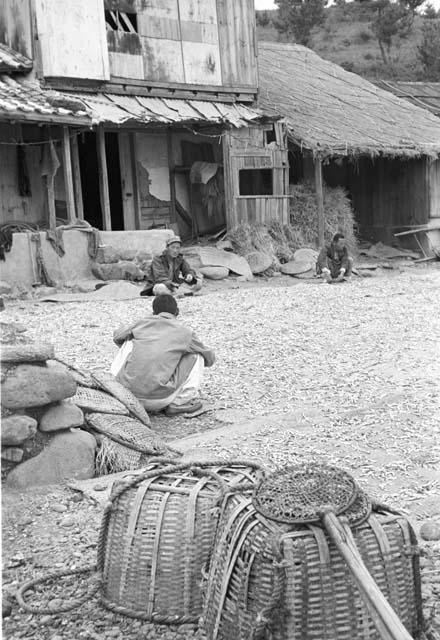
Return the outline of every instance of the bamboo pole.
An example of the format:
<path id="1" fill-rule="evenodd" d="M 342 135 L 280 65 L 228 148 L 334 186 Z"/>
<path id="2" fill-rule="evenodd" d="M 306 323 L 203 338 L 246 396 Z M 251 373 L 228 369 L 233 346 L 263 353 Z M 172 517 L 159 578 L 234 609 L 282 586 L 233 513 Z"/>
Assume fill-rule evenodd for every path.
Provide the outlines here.
<path id="1" fill-rule="evenodd" d="M 63 135 L 62 144 L 63 162 L 64 182 L 65 186 L 67 210 L 68 220 L 71 224 L 75 219 L 75 201 L 73 183 L 70 141 L 69 130 L 68 126 L 63 126 Z"/>
<path id="2" fill-rule="evenodd" d="M 77 218 L 84 221 L 84 212 L 80 166 L 78 144 L 78 137 L 76 134 L 71 141 L 72 160 L 73 172 L 74 186 L 76 209 Z"/>
<path id="3" fill-rule="evenodd" d="M 324 212 L 323 181 L 322 168 L 322 162 L 320 158 L 315 158 L 314 162 L 315 174 L 315 186 L 317 203 L 318 215 L 318 244 L 321 248 L 324 244 L 325 240 L 325 235 L 324 231 L 325 227 Z"/>
<path id="4" fill-rule="evenodd" d="M 105 143 L 105 133 L 102 125 L 98 125 L 97 134 L 98 168 L 99 176 L 100 197 L 103 223 L 103 229 L 107 231 L 111 231 L 111 216 L 110 201 L 108 183 L 108 178 L 106 154 Z"/>

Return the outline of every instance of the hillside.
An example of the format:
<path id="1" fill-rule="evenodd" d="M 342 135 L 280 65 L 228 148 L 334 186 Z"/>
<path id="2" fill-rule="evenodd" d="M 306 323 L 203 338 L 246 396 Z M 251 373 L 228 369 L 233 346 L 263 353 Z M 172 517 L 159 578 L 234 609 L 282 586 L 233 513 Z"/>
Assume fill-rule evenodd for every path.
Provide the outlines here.
<path id="1" fill-rule="evenodd" d="M 407 38 L 398 39 L 391 51 L 392 62 L 388 65 L 384 65 L 378 43 L 369 28 L 370 16 L 367 10 L 356 2 L 337 6 L 333 6 L 326 9 L 326 20 L 323 26 L 316 29 L 312 32 L 311 42 L 309 46 L 321 56 L 342 66 L 347 70 L 357 73 L 370 80 L 383 79 L 414 80 L 424 80 L 424 72 L 421 64 L 417 56 L 417 47 L 421 39 L 421 27 L 426 18 L 416 16 L 412 31 Z M 264 41 L 289 41 L 286 37 L 278 32 L 273 25 L 272 21 L 276 16 L 276 11 L 268 11 L 264 12 L 269 18 L 269 23 L 265 26 L 258 26 L 258 39 Z"/>

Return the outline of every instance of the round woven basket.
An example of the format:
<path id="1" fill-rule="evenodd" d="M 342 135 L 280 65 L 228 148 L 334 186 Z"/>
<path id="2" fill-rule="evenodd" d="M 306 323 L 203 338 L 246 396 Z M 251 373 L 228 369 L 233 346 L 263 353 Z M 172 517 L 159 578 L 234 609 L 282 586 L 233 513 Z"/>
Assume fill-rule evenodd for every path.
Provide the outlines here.
<path id="1" fill-rule="evenodd" d="M 206 587 L 203 625 L 208 640 L 227 640 L 234 638 L 284 640 L 381 640 L 344 560 L 324 530 L 320 526 L 278 524 L 257 513 L 250 498 L 236 493 L 225 500 L 220 518 Z M 363 559 L 378 585 L 410 633 L 418 639 L 422 631 L 421 597 L 417 542 L 410 525 L 402 516 L 373 510 L 367 521 L 354 528 L 352 532 Z"/>
<path id="2" fill-rule="evenodd" d="M 196 622 L 202 613 L 201 581 L 210 558 L 222 500 L 232 492 L 240 491 L 249 496 L 264 474 L 258 465 L 236 462 L 222 464 L 202 463 L 177 465 L 173 463 L 166 466 L 162 462 L 151 465 L 140 475 L 125 477 L 114 485 L 102 524 L 98 556 L 98 567 L 103 573 L 102 601 L 106 607 L 124 615 L 165 624 Z"/>

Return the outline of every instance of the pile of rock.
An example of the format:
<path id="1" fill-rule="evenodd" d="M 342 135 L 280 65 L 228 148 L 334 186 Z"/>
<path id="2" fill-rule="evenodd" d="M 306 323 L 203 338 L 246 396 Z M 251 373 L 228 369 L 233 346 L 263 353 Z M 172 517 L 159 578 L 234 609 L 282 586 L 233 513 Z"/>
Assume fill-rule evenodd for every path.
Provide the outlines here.
<path id="1" fill-rule="evenodd" d="M 60 365 L 48 361 L 54 358 L 53 346 L 49 344 L 36 345 L 24 337 L 25 329 L 13 324 L 2 323 L 1 359 L 2 363 L 1 384 L 1 440 L 2 474 L 7 477 L 7 484 L 12 487 L 23 489 L 34 485 L 60 483 L 66 478 L 86 479 L 94 477 L 94 469 L 96 441 L 93 435 L 79 429 L 84 423 L 84 416 L 81 409 L 68 400 L 76 393 L 77 385 L 70 373 Z"/>
<path id="2" fill-rule="evenodd" d="M 110 245 L 103 245 L 99 247 L 95 263 L 92 267 L 92 272 L 95 277 L 101 280 L 128 280 L 139 281 L 144 279 L 153 258 L 152 254 L 146 251 L 138 251 L 134 249 L 117 249 Z"/>

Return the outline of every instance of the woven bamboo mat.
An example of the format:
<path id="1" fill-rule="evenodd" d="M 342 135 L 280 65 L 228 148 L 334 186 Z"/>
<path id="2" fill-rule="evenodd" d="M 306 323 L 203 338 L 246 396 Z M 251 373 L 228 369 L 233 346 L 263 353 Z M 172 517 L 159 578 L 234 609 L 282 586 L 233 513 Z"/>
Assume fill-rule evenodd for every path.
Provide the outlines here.
<path id="1" fill-rule="evenodd" d="M 105 391 L 109 393 L 126 407 L 131 414 L 133 415 L 145 425 L 150 426 L 151 423 L 148 415 L 144 408 L 138 399 L 134 396 L 132 392 L 117 381 L 112 374 L 101 372 L 99 373 L 93 373 L 92 376 L 98 385 Z"/>
<path id="2" fill-rule="evenodd" d="M 155 455 L 163 455 L 167 450 L 165 442 L 152 431 L 138 420 L 127 416 L 117 415 L 111 415 L 103 413 L 90 413 L 86 418 L 88 425 L 100 433 L 118 443 L 142 454 Z"/>
<path id="3" fill-rule="evenodd" d="M 106 413 L 109 414 L 128 415 L 129 411 L 123 404 L 108 394 L 100 390 L 88 388 L 89 387 L 78 386 L 76 394 L 72 397 L 72 401 L 81 408 L 86 411 Z"/>

